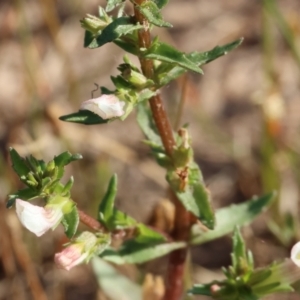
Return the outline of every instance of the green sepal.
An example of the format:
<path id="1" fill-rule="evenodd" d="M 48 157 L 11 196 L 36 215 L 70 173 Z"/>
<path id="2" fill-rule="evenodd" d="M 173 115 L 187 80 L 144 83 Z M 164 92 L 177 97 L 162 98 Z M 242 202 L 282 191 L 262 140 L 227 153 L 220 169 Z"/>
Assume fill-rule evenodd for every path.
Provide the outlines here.
<path id="1" fill-rule="evenodd" d="M 146 262 L 165 255 L 177 249 L 186 247 L 186 242 L 178 242 L 159 244 L 142 244 L 134 240 L 129 240 L 124 243 L 118 251 L 112 249 L 108 249 L 103 252 L 100 257 L 107 261 L 117 264 L 123 264 L 127 263 L 132 264 L 137 264 Z"/>
<path id="2" fill-rule="evenodd" d="M 59 117 L 60 120 L 68 122 L 77 123 L 86 125 L 90 125 L 103 124 L 107 123 L 113 119 L 109 119 L 105 120 L 103 119 L 98 115 L 88 110 L 79 110 L 78 112 L 66 115 Z"/>
<path id="3" fill-rule="evenodd" d="M 30 169 L 27 164 L 25 160 L 21 157 L 15 149 L 11 148 L 9 148 L 9 152 L 12 162 L 12 166 L 15 172 L 17 173 L 19 177 L 23 176 L 27 176 L 27 175 L 30 171 Z"/>
<path id="4" fill-rule="evenodd" d="M 177 65 L 187 70 L 193 71 L 200 74 L 203 74 L 203 72 L 195 63 L 188 59 L 187 54 L 179 51 L 175 48 L 170 45 L 157 41 L 159 40 L 154 40 L 152 44 L 149 49 L 145 49 L 142 53 L 142 57 L 144 58 L 162 61 L 163 62 L 171 63 L 172 64 Z"/>
<path id="5" fill-rule="evenodd" d="M 77 230 L 79 222 L 79 217 L 77 209 L 75 205 L 74 206 L 70 213 L 66 214 L 65 213 L 61 223 L 64 227 L 64 229 L 65 233 L 68 238 L 72 238 L 75 234 Z"/>
<path id="6" fill-rule="evenodd" d="M 100 47 L 107 43 L 112 42 L 117 39 L 123 36 L 127 35 L 133 31 L 144 28 L 143 27 L 143 26 L 139 24 L 134 24 L 131 18 L 129 17 L 121 17 L 114 20 L 97 36 L 93 42 L 94 45 L 97 45 L 97 47 Z"/>
<path id="7" fill-rule="evenodd" d="M 216 226 L 213 231 L 203 232 L 198 226 L 194 226 L 192 236 L 190 242 L 193 244 L 202 244 L 216 239 L 233 231 L 236 226 L 240 226 L 248 224 L 265 209 L 269 206 L 274 198 L 275 193 L 271 193 L 263 196 L 259 198 L 255 198 L 244 203 L 236 205 L 232 205 L 228 207 L 220 209 L 216 212 Z"/>
<path id="8" fill-rule="evenodd" d="M 117 192 L 117 176 L 115 173 L 110 180 L 107 190 L 99 206 L 98 211 L 99 218 L 100 222 L 104 224 L 109 230 L 115 229 L 114 226 L 114 205 L 115 199 Z"/>
<path id="9" fill-rule="evenodd" d="M 67 183 L 63 186 L 64 185 L 60 185 L 62 186 L 60 193 L 62 196 L 66 197 L 70 197 L 70 190 L 72 189 L 74 182 L 74 178 L 75 177 L 71 176 Z M 59 184 L 58 186 L 60 186 Z M 56 191 L 58 191 L 57 189 Z"/>
<path id="10" fill-rule="evenodd" d="M 252 271 L 251 268 L 249 269 L 247 258 L 245 243 L 238 228 L 239 227 L 236 227 L 233 234 L 233 251 L 231 255 L 232 259 L 232 265 L 234 269 L 236 274 L 243 274 L 248 271 Z"/>
<path id="11" fill-rule="evenodd" d="M 159 7 L 157 6 L 155 2 L 151 1 L 145 1 L 140 5 L 136 5 L 136 7 L 144 16 L 149 22 L 150 23 L 156 26 L 161 27 L 166 27 L 170 28 L 174 26 L 173 25 L 163 20 Z"/>

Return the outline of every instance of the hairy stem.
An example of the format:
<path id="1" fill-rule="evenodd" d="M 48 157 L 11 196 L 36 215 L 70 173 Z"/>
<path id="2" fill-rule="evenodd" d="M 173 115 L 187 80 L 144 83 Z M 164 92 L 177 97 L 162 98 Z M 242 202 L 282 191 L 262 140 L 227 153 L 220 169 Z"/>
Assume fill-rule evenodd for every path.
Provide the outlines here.
<path id="1" fill-rule="evenodd" d="M 183 278 L 185 262 L 187 255 L 187 249 L 180 249 L 170 253 L 169 264 L 166 277 L 166 290 L 164 298 L 166 300 L 179 300 L 183 291 Z M 162 140 L 167 155 L 172 158 L 173 150 L 176 145 L 171 125 L 163 105 L 160 95 L 158 94 L 150 99 L 150 105 L 154 121 Z M 187 240 L 191 224 L 191 215 L 186 210 L 173 193 L 172 195 L 172 199 L 175 205 L 175 212 L 174 230 L 171 237 L 175 240 Z M 140 48 L 149 48 L 151 45 L 151 39 L 148 22 L 140 12 L 136 6 L 135 8 L 135 18 L 137 22 L 144 25 L 143 29 L 139 30 L 138 35 Z M 144 75 L 148 78 L 153 79 L 154 71 L 152 60 L 145 59 L 141 57 L 140 58 L 141 67 Z M 136 0 L 137 5 L 141 5 L 145 0 Z"/>

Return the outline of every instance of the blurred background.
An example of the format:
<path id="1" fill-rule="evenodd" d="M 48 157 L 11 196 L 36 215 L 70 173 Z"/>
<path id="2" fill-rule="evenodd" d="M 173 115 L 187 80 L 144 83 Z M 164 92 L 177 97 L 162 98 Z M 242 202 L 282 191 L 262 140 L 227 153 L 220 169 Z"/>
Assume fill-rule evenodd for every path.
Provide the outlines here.
<path id="1" fill-rule="evenodd" d="M 118 207 L 140 221 L 151 223 L 159 214 L 167 217 L 169 206 L 161 204 L 167 196 L 163 170 L 153 161 L 147 147 L 142 143 L 143 137 L 135 121 L 134 113 L 122 123 L 114 122 L 109 125 L 87 126 L 65 123 L 58 120 L 59 116 L 77 111 L 82 101 L 89 99 L 95 83 L 111 88 L 110 76 L 117 74 L 116 67 L 122 60 L 122 51 L 112 44 L 93 50 L 83 48 L 84 33 L 79 22 L 86 14 L 98 15 L 98 5 L 105 6 L 105 0 L 65 1 L 1 0 L 0 5 L 0 236 L 0 299 L 52 299 L 56 300 L 99 299 L 119 299 L 105 296 L 105 291 L 99 287 L 91 266 L 80 266 L 68 272 L 57 269 L 53 263 L 53 257 L 65 241 L 61 227 L 38 239 L 21 227 L 13 209 L 5 209 L 6 196 L 22 186 L 13 172 L 8 157 L 8 147 L 13 147 L 22 155 L 32 155 L 47 161 L 63 151 L 82 154 L 84 159 L 68 166 L 66 177 L 74 176 L 73 198 L 80 208 L 95 216 L 97 207 L 111 175 L 116 172 L 119 176 Z M 300 151 L 299 125 L 300 118 L 300 2 L 296 0 L 276 1 L 272 0 L 246 1 L 171 0 L 163 11 L 164 19 L 175 26 L 171 29 L 156 29 L 152 32 L 185 52 L 209 50 L 214 47 L 244 37 L 244 42 L 238 49 L 204 67 L 205 76 L 189 74 L 166 87 L 163 94 L 171 120 L 175 125 L 180 101 L 185 105 L 180 124 L 189 123 L 196 159 L 202 169 L 206 184 L 211 192 L 214 209 L 248 200 L 253 196 L 276 190 L 278 195 L 271 209 L 242 231 L 248 246 L 253 252 L 257 267 L 289 256 L 290 247 L 300 239 L 299 219 Z M 193 272 L 192 281 L 199 283 L 221 278 L 220 267 L 230 265 L 231 238 L 226 237 L 192 249 Z M 162 275 L 167 264 L 162 260 L 138 268 L 131 266 L 119 268 L 122 273 L 140 282 L 144 271 Z M 299 294 L 295 293 L 267 299 L 300 299 Z M 127 12 L 132 12 L 129 4 Z"/>

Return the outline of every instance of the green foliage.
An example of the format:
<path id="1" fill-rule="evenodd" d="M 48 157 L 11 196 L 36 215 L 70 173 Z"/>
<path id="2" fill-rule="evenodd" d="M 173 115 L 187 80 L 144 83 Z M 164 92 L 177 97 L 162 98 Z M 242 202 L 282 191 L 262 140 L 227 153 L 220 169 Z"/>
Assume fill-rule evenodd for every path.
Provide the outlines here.
<path id="1" fill-rule="evenodd" d="M 155 39 L 149 49 L 145 49 L 142 53 L 143 58 L 151 59 L 169 63 L 175 65 L 177 65 L 187 70 L 193 71 L 200 74 L 203 74 L 203 71 L 194 63 L 188 58 L 187 54 L 179 51 L 170 45 L 158 41 L 160 40 L 156 39 Z"/>
<path id="2" fill-rule="evenodd" d="M 146 262 L 165 255 L 177 249 L 186 247 L 186 243 L 182 242 L 177 242 L 160 244 L 154 243 L 152 244 L 148 243 L 146 244 L 140 243 L 134 240 L 129 240 L 124 243 L 118 251 L 110 249 L 105 250 L 100 256 L 102 258 L 107 261 L 117 264 L 123 264 L 127 263 L 132 264 L 137 264 Z"/>
<path id="3" fill-rule="evenodd" d="M 150 1 L 146 1 L 139 5 L 136 6 L 138 10 L 142 13 L 149 22 L 150 23 L 156 26 L 161 27 L 173 27 L 172 24 L 169 23 L 163 20 L 162 16 L 160 12 L 160 8 L 157 6 L 155 2 Z"/>
<path id="4" fill-rule="evenodd" d="M 111 11 L 115 8 L 119 6 L 125 2 L 125 0 L 108 0 L 107 2 L 106 9 L 105 7 L 106 12 L 110 12 Z"/>
<path id="5" fill-rule="evenodd" d="M 252 222 L 254 218 L 260 214 L 264 210 L 269 206 L 274 198 L 275 192 L 270 194 L 266 195 L 259 198 L 255 198 L 242 204 L 234 205 L 220 209 L 216 213 L 216 228 L 212 231 L 202 232 L 198 225 L 193 228 L 192 235 L 190 242 L 193 244 L 200 244 L 208 242 L 218 238 L 233 231 L 235 226 L 239 226 L 246 225 Z"/>
<path id="6" fill-rule="evenodd" d="M 233 42 L 226 44 L 222 46 L 218 46 L 209 51 L 205 52 L 193 52 L 189 54 L 186 54 L 187 59 L 188 59 L 194 64 L 199 67 L 208 63 L 228 53 L 233 50 L 237 47 L 242 43 L 243 39 L 242 38 Z M 174 80 L 186 72 L 186 69 L 178 65 L 171 64 L 168 62 L 163 62 L 157 66 L 155 73 L 156 73 L 157 83 L 158 86 L 163 86 L 167 85 L 170 81 Z"/>
<path id="7" fill-rule="evenodd" d="M 132 18 L 128 17 L 121 17 L 114 20 L 109 24 L 101 31 L 98 32 L 96 36 L 94 35 L 88 34 L 88 36 L 92 38 L 88 39 L 89 38 L 85 37 L 85 42 L 84 47 L 95 48 L 100 47 L 107 43 L 112 42 L 117 39 L 123 36 L 125 36 L 139 29 L 143 28 L 143 26 L 139 24 L 134 24 Z"/>
<path id="8" fill-rule="evenodd" d="M 59 194 L 63 192 L 64 196 L 69 195 L 70 189 L 72 187 L 73 179 L 69 180 L 65 186 L 60 181 L 64 173 L 64 167 L 71 162 L 83 158 L 80 154 L 73 155 L 68 152 L 64 152 L 46 164 L 43 160 L 38 160 L 31 155 L 25 158 L 20 157 L 16 150 L 10 147 L 10 155 L 12 162 L 13 168 L 20 178 L 21 181 L 27 185 L 27 188 L 19 190 L 15 193 L 9 195 L 9 199 L 7 203 L 8 208 L 12 206 L 17 198 L 24 200 L 31 200 L 40 197 L 45 199 L 51 195 L 55 194 Z"/>
<path id="9" fill-rule="evenodd" d="M 246 252 L 246 247 L 239 230 L 236 227 L 233 237 L 233 242 L 232 265 L 227 268 L 223 268 L 223 272 L 226 277 L 226 279 L 222 281 L 214 281 L 208 284 L 196 284 L 189 292 L 190 294 L 211 296 L 213 299 L 226 300 L 257 299 L 276 292 L 284 292 L 293 290 L 290 285 L 292 281 L 284 273 L 284 267 L 279 264 L 273 264 L 262 269 L 255 270 L 252 255 L 250 251 Z"/>
<path id="10" fill-rule="evenodd" d="M 105 120 L 103 119 L 98 115 L 90 111 L 86 110 L 79 110 L 78 112 L 74 113 L 73 113 L 59 117 L 60 120 L 68 122 L 77 123 L 87 125 L 92 125 L 108 123 L 110 121 L 109 119 Z"/>

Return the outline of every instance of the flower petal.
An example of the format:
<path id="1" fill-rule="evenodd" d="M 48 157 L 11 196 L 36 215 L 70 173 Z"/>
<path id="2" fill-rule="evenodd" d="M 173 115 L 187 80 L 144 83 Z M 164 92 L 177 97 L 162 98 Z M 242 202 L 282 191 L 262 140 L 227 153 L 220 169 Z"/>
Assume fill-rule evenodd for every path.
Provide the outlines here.
<path id="1" fill-rule="evenodd" d="M 103 95 L 98 98 L 91 99 L 83 102 L 81 105 L 80 110 L 88 110 L 93 112 L 98 115 L 103 119 L 107 119 L 115 117 L 119 117 L 123 115 L 125 113 L 123 109 L 125 102 L 119 100 L 116 96 L 112 94 L 113 95 Z"/>
<path id="2" fill-rule="evenodd" d="M 291 251 L 291 259 L 299 268 L 300 266 L 300 242 L 296 243 L 293 247 Z"/>
<path id="3" fill-rule="evenodd" d="M 33 205 L 26 201 L 20 199 L 16 199 L 16 211 L 19 219 L 23 225 L 25 227 L 32 232 L 38 236 L 42 235 L 51 228 L 55 226 L 59 222 L 63 216 L 62 211 L 58 209 L 49 208 L 45 208 L 38 206 Z"/>

